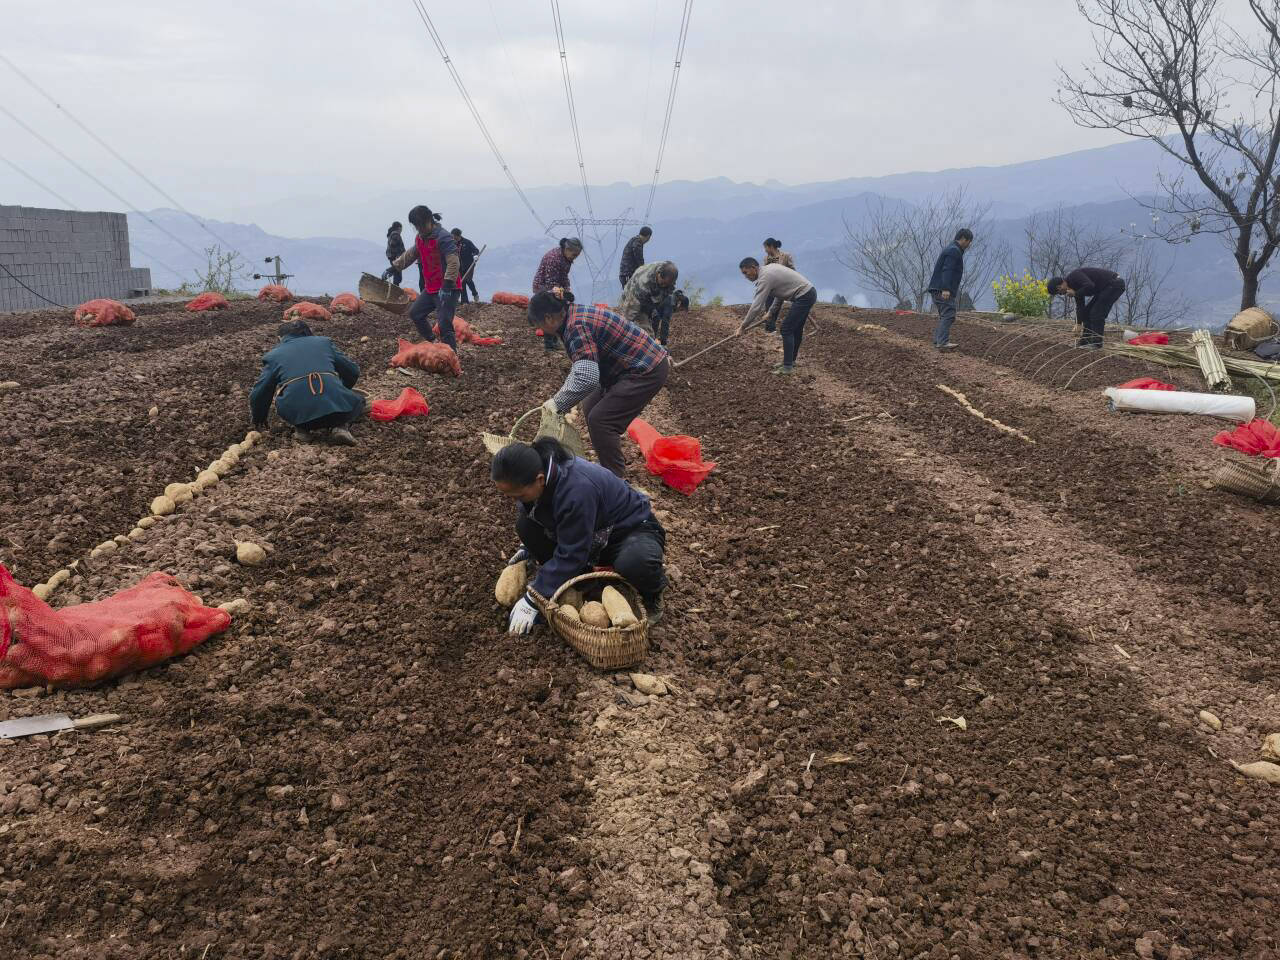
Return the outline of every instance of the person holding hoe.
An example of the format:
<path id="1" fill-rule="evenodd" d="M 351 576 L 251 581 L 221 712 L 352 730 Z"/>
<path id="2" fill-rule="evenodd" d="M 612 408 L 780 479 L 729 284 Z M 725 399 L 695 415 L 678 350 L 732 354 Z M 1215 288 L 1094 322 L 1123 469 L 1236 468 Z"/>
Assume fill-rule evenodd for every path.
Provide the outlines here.
<path id="1" fill-rule="evenodd" d="M 666 584 L 664 565 L 665 531 L 653 513 L 649 499 L 606 468 L 574 456 L 554 438 L 542 437 L 527 445 L 516 441 L 500 450 L 491 464 L 491 476 L 500 493 L 517 501 L 516 531 L 522 544 L 507 565 L 534 561 L 539 568 L 529 587 L 548 599 L 567 581 L 598 566 L 608 566 L 635 587 L 644 604 L 651 624 L 656 624 L 662 615 L 662 594 Z M 539 620 L 539 612 L 526 594 L 512 608 L 508 627 L 509 633 L 528 633 Z"/>
<path id="2" fill-rule="evenodd" d="M 460 271 L 459 288 L 462 303 L 469 303 L 468 290 L 476 303 L 481 302 L 478 293 L 474 280 L 474 265 L 480 254 L 479 248 L 468 238 L 464 237 L 461 228 L 455 228 L 450 230 L 458 249 L 460 261 Z"/>
<path id="3" fill-rule="evenodd" d="M 666 346 L 670 330 L 670 323 L 675 306 L 674 289 L 678 276 L 678 268 L 670 261 L 659 261 L 642 266 L 634 272 L 626 285 L 617 311 L 630 323 L 649 326 L 662 345 Z"/>
<path id="4" fill-rule="evenodd" d="M 779 263 L 795 271 L 795 264 L 794 257 L 788 252 L 782 250 L 781 241 L 769 236 L 762 242 L 765 253 L 764 264 Z M 764 330 L 768 333 L 776 332 L 778 319 L 784 302 L 770 297 L 767 317 Z"/>
<path id="5" fill-rule="evenodd" d="M 671 369 L 669 354 L 646 330 L 607 309 L 576 305 L 571 292 L 558 288 L 533 295 L 528 310 L 528 323 L 562 339 L 572 365 L 562 388 L 542 406 L 557 415 L 563 416 L 580 403 L 591 441 L 601 465 L 621 479 L 626 474 L 620 439 L 627 428 L 665 384 Z"/>
<path id="6" fill-rule="evenodd" d="M 740 262 L 739 267 L 744 277 L 755 284 L 755 297 L 738 330 L 739 336 L 756 323 L 762 315 L 766 315 L 771 300 L 790 301 L 791 305 L 782 324 L 783 362 L 771 372 L 787 376 L 794 373 L 794 367 L 803 336 L 803 329 L 817 297 L 816 288 L 804 276 L 780 263 L 769 263 L 762 267 L 755 258 L 747 257 Z"/>
<path id="7" fill-rule="evenodd" d="M 1053 277 L 1046 284 L 1050 296 L 1062 295 L 1075 297 L 1077 318 L 1084 329 L 1077 346 L 1082 349 L 1102 350 L 1104 328 L 1107 315 L 1126 290 L 1125 281 L 1115 272 L 1099 267 L 1081 267 L 1062 277 Z"/>
<path id="8" fill-rule="evenodd" d="M 249 396 L 251 419 L 255 428 L 265 430 L 273 401 L 278 415 L 294 427 L 296 438 L 302 443 L 314 443 L 326 437 L 334 444 L 352 446 L 356 441 L 347 427 L 366 413 L 366 399 L 353 390 L 360 373 L 358 365 L 339 350 L 329 338 L 315 335 L 304 321 L 289 321 L 278 327 L 279 344 L 263 357 L 261 373 Z"/>
<path id="9" fill-rule="evenodd" d="M 459 295 L 457 284 L 460 268 L 460 260 L 454 237 L 439 224 L 440 216 L 422 204 L 410 210 L 408 218 L 417 232 L 414 245 L 392 262 L 391 266 L 383 275 L 384 280 L 417 262 L 423 273 L 422 293 L 413 301 L 409 315 L 423 340 L 435 342 L 430 316 L 436 311 L 441 340 L 457 353 L 457 345 L 453 325 Z"/>
<path id="10" fill-rule="evenodd" d="M 578 237 L 561 238 L 557 247 L 551 249 L 542 257 L 532 283 L 532 291 L 534 295 L 555 289 L 571 290 L 569 274 L 573 263 L 582 252 L 583 248 L 582 242 Z M 544 330 L 543 338 L 545 351 L 549 354 L 556 352 L 558 344 L 557 336 L 549 330 Z"/>

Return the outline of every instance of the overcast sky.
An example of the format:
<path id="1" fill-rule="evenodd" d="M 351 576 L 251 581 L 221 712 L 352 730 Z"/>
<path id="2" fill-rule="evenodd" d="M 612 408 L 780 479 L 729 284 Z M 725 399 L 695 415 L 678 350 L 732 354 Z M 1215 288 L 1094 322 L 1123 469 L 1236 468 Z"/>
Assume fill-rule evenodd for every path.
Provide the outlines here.
<path id="1" fill-rule="evenodd" d="M 1 51 L 187 207 L 207 216 L 233 217 L 266 200 L 341 191 L 356 195 L 415 185 L 492 186 L 506 182 L 468 113 L 410 0 L 366 4 L 302 0 L 187 2 L 180 0 L 6 0 Z M 804 181 L 1021 161 L 1112 142 L 1117 138 L 1076 129 L 1053 102 L 1058 62 L 1077 65 L 1092 52 L 1090 37 L 1071 0 L 780 0 L 774 3 L 696 0 L 662 178 Z M 543 0 L 423 1 L 516 178 L 528 187 L 576 180 L 577 172 L 549 4 Z M 647 181 L 652 175 L 683 0 L 560 0 L 588 175 L 592 182 Z M 0 63 L 4 105 L 144 210 L 166 203 L 113 160 Z M 119 209 L 119 204 L 0 114 L 0 156 L 15 161 L 82 208 Z M 59 204 L 0 163 L 0 202 Z"/>

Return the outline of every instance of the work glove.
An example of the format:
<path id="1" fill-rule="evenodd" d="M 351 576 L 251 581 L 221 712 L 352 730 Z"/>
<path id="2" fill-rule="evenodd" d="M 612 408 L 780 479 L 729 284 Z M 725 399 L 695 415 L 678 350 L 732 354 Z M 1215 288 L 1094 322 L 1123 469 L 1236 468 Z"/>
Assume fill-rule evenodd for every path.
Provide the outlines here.
<path id="1" fill-rule="evenodd" d="M 527 561 L 529 555 L 527 548 L 521 545 L 512 555 L 507 562 L 508 566 L 514 565 Z"/>
<path id="2" fill-rule="evenodd" d="M 527 634 L 531 632 L 540 614 L 527 597 L 522 597 L 512 609 L 509 620 L 508 633 L 513 634 Z"/>
<path id="3" fill-rule="evenodd" d="M 389 268 L 381 273 L 381 279 L 386 282 L 391 276 L 393 271 Z"/>
<path id="4" fill-rule="evenodd" d="M 558 417 L 561 416 L 553 398 L 545 401 L 542 405 L 542 409 L 550 414 Z"/>

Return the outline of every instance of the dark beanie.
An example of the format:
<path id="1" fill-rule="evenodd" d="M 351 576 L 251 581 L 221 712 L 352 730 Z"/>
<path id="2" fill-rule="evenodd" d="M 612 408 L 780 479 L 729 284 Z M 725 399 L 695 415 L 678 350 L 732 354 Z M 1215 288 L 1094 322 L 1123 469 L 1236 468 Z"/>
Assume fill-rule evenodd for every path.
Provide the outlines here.
<path id="1" fill-rule="evenodd" d="M 298 320 L 283 322 L 278 328 L 277 332 L 279 337 L 283 338 L 287 336 L 313 336 L 311 328 L 304 321 Z"/>
<path id="2" fill-rule="evenodd" d="M 1065 278 L 1056 276 L 1049 279 L 1046 284 L 1048 290 L 1051 295 L 1057 295 L 1059 289 L 1065 282 Z"/>

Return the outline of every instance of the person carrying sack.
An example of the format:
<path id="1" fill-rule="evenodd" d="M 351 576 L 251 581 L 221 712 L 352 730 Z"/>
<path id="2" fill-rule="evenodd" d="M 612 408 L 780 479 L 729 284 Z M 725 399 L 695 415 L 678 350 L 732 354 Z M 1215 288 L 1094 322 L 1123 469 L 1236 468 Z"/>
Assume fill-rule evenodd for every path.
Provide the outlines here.
<path id="1" fill-rule="evenodd" d="M 436 311 L 441 340 L 456 353 L 457 343 L 453 326 L 453 320 L 459 297 L 457 286 L 460 268 L 460 261 L 455 240 L 439 223 L 440 217 L 425 206 L 419 204 L 410 211 L 408 218 L 417 231 L 414 246 L 397 258 L 383 275 L 385 279 L 417 262 L 423 272 L 422 291 L 410 307 L 409 315 L 422 338 L 430 343 L 436 340 L 429 317 Z"/>
<path id="2" fill-rule="evenodd" d="M 304 321 L 290 321 L 278 327 L 279 343 L 263 357 L 261 373 L 249 396 L 251 422 L 256 429 L 265 429 L 273 401 L 278 415 L 294 427 L 297 439 L 305 443 L 318 442 L 325 434 L 335 444 L 350 446 L 356 442 L 348 427 L 367 412 L 367 400 L 353 389 L 360 375 L 359 366 L 339 350 L 329 338 L 315 335 Z"/>

